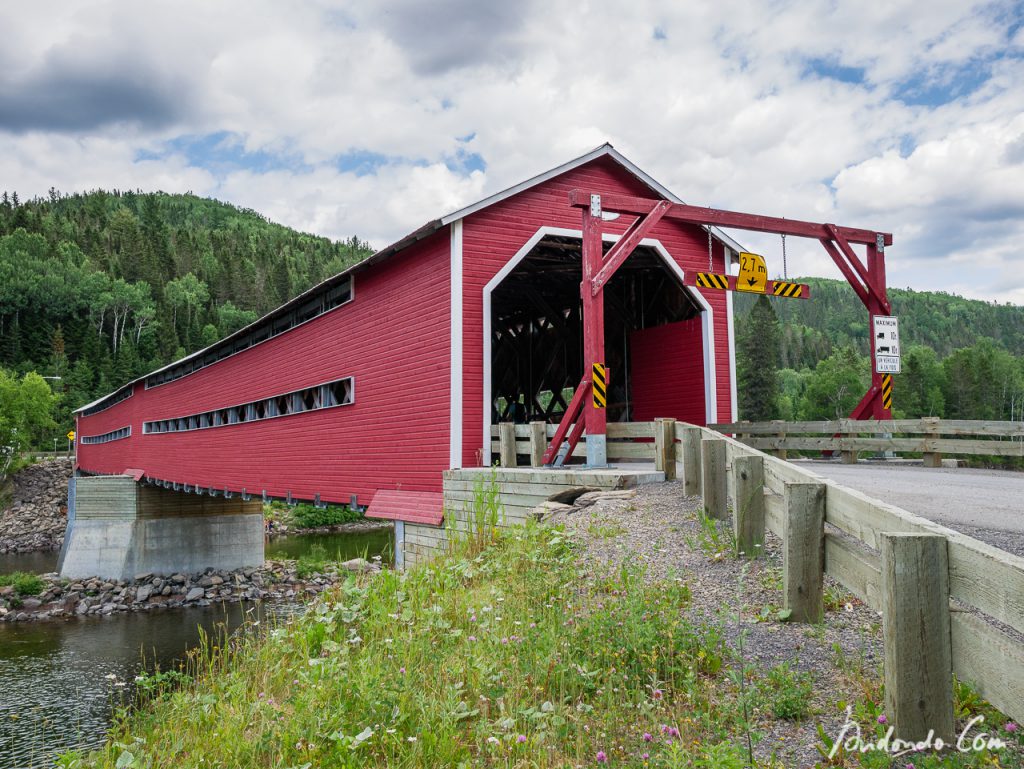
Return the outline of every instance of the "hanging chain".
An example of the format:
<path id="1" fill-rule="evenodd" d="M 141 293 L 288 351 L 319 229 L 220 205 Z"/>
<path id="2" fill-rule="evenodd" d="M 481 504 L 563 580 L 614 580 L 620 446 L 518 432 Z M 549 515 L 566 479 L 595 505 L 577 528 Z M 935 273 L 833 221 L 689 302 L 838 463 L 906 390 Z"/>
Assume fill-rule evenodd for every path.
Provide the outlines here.
<path id="1" fill-rule="evenodd" d="M 712 236 L 711 227 L 709 224 L 707 228 L 708 236 L 708 271 L 709 273 L 713 272 L 712 245 Z"/>
<path id="2" fill-rule="evenodd" d="M 782 248 L 783 265 L 784 273 L 784 279 L 788 280 L 787 254 L 786 249 L 786 234 L 781 232 Z"/>

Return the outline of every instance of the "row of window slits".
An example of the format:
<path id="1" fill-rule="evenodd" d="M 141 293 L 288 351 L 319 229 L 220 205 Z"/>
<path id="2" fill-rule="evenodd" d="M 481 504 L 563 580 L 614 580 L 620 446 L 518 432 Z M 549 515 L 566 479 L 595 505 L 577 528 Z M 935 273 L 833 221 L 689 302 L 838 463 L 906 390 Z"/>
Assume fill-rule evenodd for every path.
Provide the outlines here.
<path id="1" fill-rule="evenodd" d="M 115 405 L 125 400 L 133 395 L 134 391 L 134 386 L 129 384 L 125 389 L 87 409 L 82 412 L 82 416 L 89 416 L 102 411 Z"/>
<path id="2" fill-rule="evenodd" d="M 352 283 L 350 275 L 340 284 L 316 296 L 310 298 L 284 315 L 274 318 L 231 341 L 216 345 L 202 354 L 147 377 L 144 383 L 147 389 L 178 379 L 283 333 L 349 301 L 352 295 Z"/>
<path id="3" fill-rule="evenodd" d="M 80 440 L 82 444 L 99 444 L 130 437 L 131 433 L 131 427 L 127 426 L 104 434 L 91 436 L 82 436 Z"/>
<path id="4" fill-rule="evenodd" d="M 187 431 L 262 420 L 331 407 L 352 404 L 354 394 L 354 380 L 350 377 L 337 381 L 237 406 L 169 419 L 144 422 L 144 433 L 149 434 Z"/>

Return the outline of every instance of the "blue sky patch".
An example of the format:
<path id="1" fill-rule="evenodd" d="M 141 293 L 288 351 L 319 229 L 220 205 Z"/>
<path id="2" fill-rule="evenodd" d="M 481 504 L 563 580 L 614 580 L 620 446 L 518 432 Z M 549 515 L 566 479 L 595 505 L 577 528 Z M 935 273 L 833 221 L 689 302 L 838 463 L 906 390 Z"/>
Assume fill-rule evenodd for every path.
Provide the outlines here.
<path id="1" fill-rule="evenodd" d="M 300 152 L 292 151 L 276 152 L 262 149 L 253 151 L 246 151 L 242 135 L 227 131 L 220 131 L 207 134 L 186 134 L 163 142 L 159 150 L 141 150 L 136 153 L 135 161 L 162 160 L 178 154 L 185 158 L 189 166 L 203 168 L 217 174 L 224 174 L 232 171 L 247 170 L 257 173 L 265 173 L 278 170 L 297 171 L 308 171 L 312 168 L 303 162 Z"/>
<path id="2" fill-rule="evenodd" d="M 893 97 L 908 105 L 934 107 L 940 106 L 971 94 L 983 85 L 989 78 L 991 74 L 989 61 L 974 60 L 961 67 L 949 65 L 920 72 L 898 84 L 893 92 Z"/>
<path id="3" fill-rule="evenodd" d="M 811 58 L 806 61 L 804 74 L 818 77 L 824 79 L 830 79 L 846 83 L 858 85 L 865 83 L 865 69 L 861 67 L 854 67 L 842 65 L 835 58 Z"/>
<path id="4" fill-rule="evenodd" d="M 353 173 L 359 177 L 376 174 L 379 169 L 390 163 L 399 163 L 403 160 L 399 157 L 394 157 L 364 149 L 353 149 L 336 157 L 333 163 L 338 170 L 347 173 Z"/>
<path id="5" fill-rule="evenodd" d="M 486 162 L 480 154 L 475 152 L 467 152 L 465 148 L 459 147 L 454 154 L 445 157 L 445 163 L 448 169 L 455 173 L 467 176 L 476 171 L 485 171 L 487 166 Z"/>

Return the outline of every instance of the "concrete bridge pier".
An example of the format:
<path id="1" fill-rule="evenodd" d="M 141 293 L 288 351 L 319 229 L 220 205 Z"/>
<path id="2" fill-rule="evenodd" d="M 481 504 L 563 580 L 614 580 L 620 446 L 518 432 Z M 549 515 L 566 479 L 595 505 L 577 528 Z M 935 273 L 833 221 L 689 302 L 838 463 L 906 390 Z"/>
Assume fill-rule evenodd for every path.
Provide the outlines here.
<path id="1" fill-rule="evenodd" d="M 116 476 L 92 476 L 75 478 L 70 491 L 68 525 L 58 567 L 61 576 L 69 578 L 96 576 L 108 579 L 130 579 L 141 573 L 199 572 L 207 568 L 228 569 L 263 566 L 264 560 L 264 528 L 261 502 L 178 492 L 138 483 L 130 475 Z"/>

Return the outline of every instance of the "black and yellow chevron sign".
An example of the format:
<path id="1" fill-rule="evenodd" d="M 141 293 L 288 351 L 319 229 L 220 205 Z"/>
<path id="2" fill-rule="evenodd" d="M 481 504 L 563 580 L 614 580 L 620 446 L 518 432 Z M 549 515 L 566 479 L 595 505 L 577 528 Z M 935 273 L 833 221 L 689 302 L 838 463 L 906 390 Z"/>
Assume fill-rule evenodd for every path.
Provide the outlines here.
<path id="1" fill-rule="evenodd" d="M 606 407 L 607 397 L 607 370 L 605 365 L 601 363 L 593 363 L 593 404 L 594 408 L 602 409 Z"/>
<path id="2" fill-rule="evenodd" d="M 711 288 L 715 289 L 728 290 L 729 286 L 728 276 L 722 274 L 698 272 L 695 281 L 697 286 L 705 288 Z"/>
<path id="3" fill-rule="evenodd" d="M 891 410 L 892 406 L 893 384 L 893 379 L 891 374 L 883 374 L 881 388 L 882 386 L 882 404 L 885 409 Z"/>
<path id="4" fill-rule="evenodd" d="M 802 296 L 803 288 L 802 284 L 782 281 L 775 281 L 772 290 L 773 295 L 778 297 L 793 298 L 799 298 Z"/>

